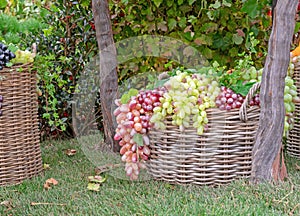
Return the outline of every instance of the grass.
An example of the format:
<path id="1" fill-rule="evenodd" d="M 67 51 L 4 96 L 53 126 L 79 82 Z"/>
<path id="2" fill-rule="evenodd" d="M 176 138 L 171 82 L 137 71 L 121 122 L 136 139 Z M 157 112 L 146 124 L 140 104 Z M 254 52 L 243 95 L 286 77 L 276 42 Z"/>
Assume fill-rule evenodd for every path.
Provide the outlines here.
<path id="1" fill-rule="evenodd" d="M 289 178 L 286 182 L 276 185 L 270 184 L 250 185 L 247 181 L 237 181 L 229 185 L 216 187 L 204 187 L 188 185 L 184 186 L 176 185 L 171 185 L 167 183 L 153 180 L 132 182 L 109 175 L 107 179 L 102 185 L 99 192 L 94 192 L 87 189 L 88 182 L 87 177 L 95 174 L 95 165 L 86 157 L 85 150 L 81 147 L 82 141 L 74 140 L 67 141 L 42 142 L 43 162 L 50 165 L 50 169 L 45 170 L 42 174 L 19 185 L 0 187 L 0 215 L 107 215 L 230 215 L 300 215 L 300 174 L 299 169 L 300 161 L 287 157 Z M 42 187 L 48 178 L 55 178 L 59 183 L 47 191 Z M 69 156 L 64 153 L 64 149 L 76 149 L 77 153 L 73 156 Z M 108 162 L 104 160 L 103 164 Z"/>

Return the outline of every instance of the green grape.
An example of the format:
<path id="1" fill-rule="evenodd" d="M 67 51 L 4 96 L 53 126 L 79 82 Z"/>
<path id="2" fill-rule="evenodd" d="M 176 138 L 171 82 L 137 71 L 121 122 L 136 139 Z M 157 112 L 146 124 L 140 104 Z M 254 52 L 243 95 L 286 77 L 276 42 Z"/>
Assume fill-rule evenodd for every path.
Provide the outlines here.
<path id="1" fill-rule="evenodd" d="M 212 107 L 215 107 L 215 99 L 218 95 L 220 91 L 218 84 L 218 82 L 207 77 L 203 74 L 190 74 L 177 70 L 175 76 L 170 78 L 170 80 L 165 83 L 165 87 L 168 91 L 164 93 L 163 98 L 160 99 L 162 106 L 153 110 L 154 113 L 150 121 L 155 124 L 155 126 L 162 128 L 163 121 L 164 117 L 168 115 L 172 116 L 172 124 L 180 127 L 180 130 L 183 130 L 190 125 L 191 116 L 193 121 L 193 127 L 197 129 L 198 134 L 202 134 L 204 130 L 204 125 L 208 123 L 207 115 L 205 110 Z"/>

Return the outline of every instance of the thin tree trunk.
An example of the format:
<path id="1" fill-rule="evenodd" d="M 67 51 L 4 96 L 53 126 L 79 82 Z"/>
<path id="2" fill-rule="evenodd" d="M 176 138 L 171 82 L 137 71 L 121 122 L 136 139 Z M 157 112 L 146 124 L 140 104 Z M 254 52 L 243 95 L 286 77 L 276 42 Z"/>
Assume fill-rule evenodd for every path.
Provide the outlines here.
<path id="1" fill-rule="evenodd" d="M 284 169 L 280 170 L 280 160 L 284 122 L 285 111 L 283 98 L 284 94 L 285 79 L 287 72 L 290 56 L 290 47 L 295 25 L 295 17 L 298 0 L 278 0 L 275 8 L 273 20 L 274 21 L 268 47 L 268 54 L 264 68 L 260 92 L 261 104 L 261 112 L 258 130 L 256 136 L 256 140 L 253 151 L 253 161 L 251 177 L 252 182 L 256 183 L 281 179 L 284 177 Z"/>
<path id="2" fill-rule="evenodd" d="M 119 145 L 113 139 L 115 131 L 113 122 L 112 109 L 113 101 L 117 96 L 118 82 L 118 78 L 116 70 L 117 63 L 116 56 L 116 49 L 114 45 L 112 29 L 110 16 L 108 4 L 108 0 L 92 0 L 92 5 L 95 24 L 96 34 L 97 39 L 100 52 L 100 91 L 101 107 L 103 116 L 103 120 L 105 140 L 107 144 L 111 145 L 114 151 L 119 151 Z"/>

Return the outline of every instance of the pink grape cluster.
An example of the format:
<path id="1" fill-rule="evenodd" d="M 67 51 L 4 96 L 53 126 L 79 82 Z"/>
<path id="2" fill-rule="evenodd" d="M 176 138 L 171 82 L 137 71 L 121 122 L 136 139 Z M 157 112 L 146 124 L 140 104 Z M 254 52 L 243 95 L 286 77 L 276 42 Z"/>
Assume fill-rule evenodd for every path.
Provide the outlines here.
<path id="1" fill-rule="evenodd" d="M 215 102 L 217 107 L 222 110 L 226 110 L 228 111 L 232 109 L 239 108 L 240 108 L 244 100 L 244 98 L 242 95 L 238 94 L 237 94 L 232 90 L 223 86 L 222 85 L 220 94 L 218 95 Z"/>
<path id="2" fill-rule="evenodd" d="M 234 91 L 229 88 L 226 88 L 224 85 L 223 87 L 222 85 L 220 94 L 217 97 L 215 102 L 217 107 L 221 110 L 226 110 L 228 111 L 232 109 L 239 108 L 241 107 L 244 101 L 245 97 L 240 94 L 236 94 Z M 259 106 L 260 105 L 259 94 L 255 94 L 251 101 L 249 103 L 250 106 L 254 106 L 255 105 Z"/>
<path id="3" fill-rule="evenodd" d="M 254 105 L 259 106 L 260 106 L 260 102 L 259 95 L 258 93 L 256 94 L 255 94 L 251 101 L 249 103 L 250 106 L 256 106 Z"/>
<path id="4" fill-rule="evenodd" d="M 114 112 L 118 126 L 117 126 L 115 135 L 114 139 L 119 141 L 119 145 L 121 146 L 120 153 L 122 156 L 122 161 L 126 163 L 125 167 L 126 175 L 130 177 L 131 180 L 137 180 L 140 170 L 146 165 L 142 162 L 148 160 L 150 154 L 150 150 L 149 146 L 150 142 L 147 132 L 151 129 L 152 125 L 150 122 L 154 107 L 161 106 L 160 99 L 164 93 L 164 89 L 156 89 L 152 90 L 140 91 L 137 96 L 132 96 L 128 103 L 122 104 L 120 100 L 116 100 L 116 105 L 118 106 Z M 134 139 L 134 135 L 138 134 L 142 135 L 143 145 L 139 145 Z"/>

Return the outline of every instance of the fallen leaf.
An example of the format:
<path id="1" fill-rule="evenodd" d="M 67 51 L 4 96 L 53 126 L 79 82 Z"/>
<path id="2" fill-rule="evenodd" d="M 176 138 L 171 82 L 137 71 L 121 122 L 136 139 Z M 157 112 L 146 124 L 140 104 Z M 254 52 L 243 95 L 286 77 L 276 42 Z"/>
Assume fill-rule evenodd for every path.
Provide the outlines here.
<path id="1" fill-rule="evenodd" d="M 53 186 L 51 185 L 57 185 L 58 183 L 58 181 L 56 179 L 52 178 L 48 179 L 47 179 L 44 185 L 44 189 L 48 190 L 49 189 Z"/>
<path id="2" fill-rule="evenodd" d="M 50 169 L 50 164 L 48 164 L 44 163 L 43 165 L 43 169 L 46 170 Z"/>
<path id="3" fill-rule="evenodd" d="M 102 176 L 97 175 L 95 176 L 89 176 L 88 178 L 90 182 L 97 183 L 102 183 L 106 181 L 106 177 L 102 177 Z"/>
<path id="4" fill-rule="evenodd" d="M 297 170 L 300 170 L 300 166 L 297 164 L 295 164 Z"/>
<path id="5" fill-rule="evenodd" d="M 56 179 L 52 178 L 48 179 L 47 178 L 46 183 L 52 184 L 55 185 L 59 184 L 58 183 L 58 181 Z"/>
<path id="6" fill-rule="evenodd" d="M 77 151 L 74 149 L 67 149 L 66 151 L 65 149 L 65 154 L 69 156 L 74 156 L 75 155 Z"/>
<path id="7" fill-rule="evenodd" d="M 0 205 L 2 205 L 9 209 L 13 209 L 11 208 L 13 207 L 11 201 L 7 200 L 5 200 L 1 202 Z"/>
<path id="8" fill-rule="evenodd" d="M 88 190 L 99 192 L 97 191 L 100 191 L 100 184 L 98 183 L 88 183 L 88 188 L 87 186 Z"/>
<path id="9" fill-rule="evenodd" d="M 50 190 L 51 186 L 50 184 L 46 182 L 43 187 L 44 187 L 44 189 L 48 190 L 49 188 Z"/>

